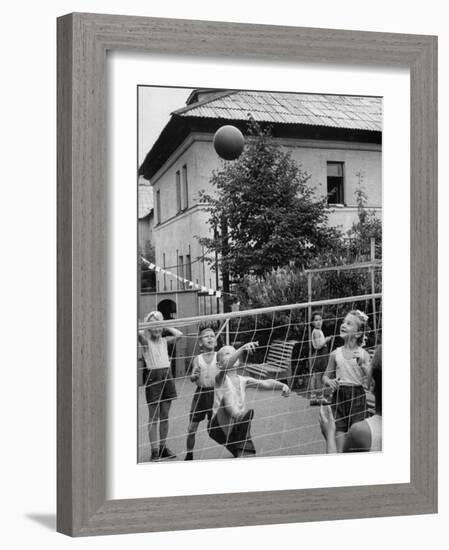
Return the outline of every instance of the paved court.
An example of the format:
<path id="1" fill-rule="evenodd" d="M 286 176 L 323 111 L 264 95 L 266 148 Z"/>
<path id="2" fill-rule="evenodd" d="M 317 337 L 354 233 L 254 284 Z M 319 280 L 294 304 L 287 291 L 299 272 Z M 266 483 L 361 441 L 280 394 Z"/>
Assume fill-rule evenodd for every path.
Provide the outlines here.
<path id="1" fill-rule="evenodd" d="M 258 456 L 280 456 L 325 453 L 325 445 L 319 428 L 319 407 L 310 407 L 307 399 L 293 392 L 285 399 L 279 391 L 247 389 L 247 399 L 249 407 L 254 409 L 255 413 L 251 432 Z M 178 398 L 173 402 L 170 412 L 170 424 L 168 446 L 182 460 L 185 454 L 189 410 L 195 385 L 188 378 L 176 380 Z M 200 425 L 197 433 L 194 458 L 200 459 L 232 458 L 231 453 L 208 437 L 205 420 Z M 151 452 L 147 432 L 148 414 L 143 387 L 139 391 L 139 462 L 148 462 Z"/>

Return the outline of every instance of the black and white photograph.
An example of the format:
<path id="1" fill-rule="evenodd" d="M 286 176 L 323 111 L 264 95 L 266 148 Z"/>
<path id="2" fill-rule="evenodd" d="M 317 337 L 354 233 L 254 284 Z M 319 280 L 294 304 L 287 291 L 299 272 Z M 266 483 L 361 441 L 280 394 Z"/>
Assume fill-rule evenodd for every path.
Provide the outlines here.
<path id="1" fill-rule="evenodd" d="M 142 85 L 138 86 L 138 223 L 138 325 L 137 368 L 138 390 L 138 462 L 217 459 L 382 451 L 382 97 L 205 88 L 179 88 Z"/>
<path id="2" fill-rule="evenodd" d="M 223 2 L 63 0 L 57 3 L 7 3 L 3 33 L 2 126 L 4 130 L 2 240 L 3 431 L 2 536 L 5 548 L 107 548 L 213 550 L 331 545 L 337 550 L 362 545 L 365 550 L 388 549 L 396 539 L 409 550 L 444 542 L 449 515 L 448 476 L 444 465 L 449 459 L 442 394 L 449 381 L 449 370 L 444 366 L 447 292 L 438 292 L 438 282 L 449 277 L 444 235 L 449 234 L 449 186 L 437 181 L 449 144 L 445 117 L 449 87 L 449 38 L 444 3 L 431 0 L 421 9 L 381 0 L 371 8 L 359 2 Z"/>

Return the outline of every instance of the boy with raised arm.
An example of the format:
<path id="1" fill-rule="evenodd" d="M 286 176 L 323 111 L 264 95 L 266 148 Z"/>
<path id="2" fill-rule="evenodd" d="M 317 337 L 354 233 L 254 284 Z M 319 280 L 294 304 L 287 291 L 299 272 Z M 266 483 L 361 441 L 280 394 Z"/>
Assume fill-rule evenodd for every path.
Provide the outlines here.
<path id="1" fill-rule="evenodd" d="M 172 400 L 177 398 L 176 388 L 170 370 L 170 361 L 167 344 L 176 342 L 184 334 L 180 331 L 171 327 L 164 328 L 171 336 L 162 337 L 162 327 L 146 328 L 139 336 L 139 342 L 141 349 L 141 356 L 146 372 L 145 391 L 149 414 L 148 430 L 151 449 L 151 460 L 156 461 L 160 459 L 172 459 L 177 457 L 166 445 L 169 427 L 169 413 Z M 163 321 L 163 314 L 158 311 L 152 311 L 145 317 L 144 322 L 157 321 Z M 158 426 L 159 428 L 159 447 L 158 444 Z"/>
<path id="2" fill-rule="evenodd" d="M 273 379 L 263 380 L 257 380 L 251 377 L 239 375 L 236 371 L 241 357 L 245 351 L 252 353 L 257 346 L 258 342 L 249 342 L 237 350 L 232 346 L 224 346 L 217 352 L 217 366 L 219 371 L 215 379 L 214 413 L 208 428 L 209 436 L 217 442 L 225 446 L 234 457 L 256 454 L 250 431 L 254 410 L 247 407 L 246 398 L 246 388 L 279 389 L 286 398 L 290 393 L 289 387 L 285 384 Z"/>

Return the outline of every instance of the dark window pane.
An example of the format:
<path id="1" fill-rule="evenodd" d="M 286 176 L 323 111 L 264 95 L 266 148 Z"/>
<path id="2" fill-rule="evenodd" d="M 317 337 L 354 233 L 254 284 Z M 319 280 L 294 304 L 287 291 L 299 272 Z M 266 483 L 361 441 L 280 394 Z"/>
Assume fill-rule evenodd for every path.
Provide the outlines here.
<path id="1" fill-rule="evenodd" d="M 327 162 L 327 199 L 329 204 L 344 204 L 344 168 L 342 162 Z"/>
<path id="2" fill-rule="evenodd" d="M 181 203 L 181 189 L 180 174 L 179 169 L 176 173 L 176 194 L 177 208 L 177 212 L 180 212 L 182 208 Z"/>

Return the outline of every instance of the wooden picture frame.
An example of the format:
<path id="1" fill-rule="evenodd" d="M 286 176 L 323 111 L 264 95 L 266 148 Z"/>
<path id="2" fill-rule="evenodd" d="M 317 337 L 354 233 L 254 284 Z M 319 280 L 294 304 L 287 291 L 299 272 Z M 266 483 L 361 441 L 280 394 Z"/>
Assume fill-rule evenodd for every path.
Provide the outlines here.
<path id="1" fill-rule="evenodd" d="M 429 36 L 363 32 L 75 13 L 58 18 L 58 447 L 57 530 L 75 536 L 221 527 L 429 513 L 437 512 L 437 38 Z M 409 68 L 411 77 L 411 297 L 411 384 L 410 483 L 331 488 L 234 493 L 228 494 L 118 500 L 106 501 L 106 399 L 105 394 L 107 363 L 105 318 L 107 314 L 106 147 L 106 87 L 105 68 L 108 49 L 234 59 L 241 57 L 279 61 L 315 61 L 334 63 L 378 64 Z"/>

